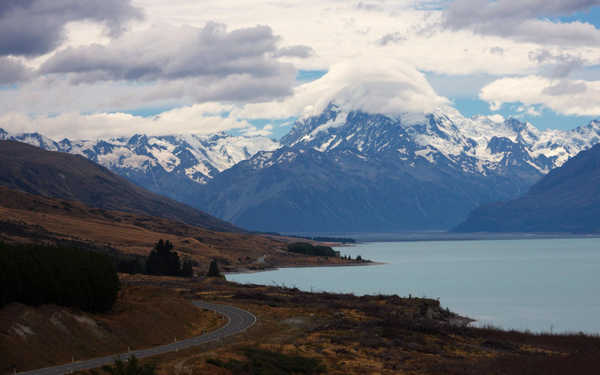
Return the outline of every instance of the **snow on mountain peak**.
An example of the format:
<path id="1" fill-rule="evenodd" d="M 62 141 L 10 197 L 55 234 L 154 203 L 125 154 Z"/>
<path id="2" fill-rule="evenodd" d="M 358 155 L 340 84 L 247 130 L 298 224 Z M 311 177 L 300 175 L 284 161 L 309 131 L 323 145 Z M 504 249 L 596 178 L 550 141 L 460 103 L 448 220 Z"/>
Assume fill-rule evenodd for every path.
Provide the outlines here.
<path id="1" fill-rule="evenodd" d="M 147 173 L 155 168 L 159 168 L 168 173 L 182 174 L 191 180 L 198 183 L 205 183 L 219 173 L 263 150 L 274 150 L 280 147 L 279 143 L 267 137 L 230 136 L 224 133 L 220 133 L 209 135 L 198 135 L 192 134 L 160 136 L 149 136 L 142 134 L 137 134 L 130 137 L 126 137 L 92 140 L 74 140 L 64 139 L 58 143 L 37 133 L 29 134 L 5 134 L 0 132 L 0 137 L 30 144 L 49 150 L 67 152 L 84 156 L 110 169 L 130 173 L 138 172 Z"/>
<path id="2" fill-rule="evenodd" d="M 330 104 L 320 115 L 299 120 L 287 136 L 282 139 L 282 143 L 292 147 L 310 147 L 321 152 L 330 152 L 340 147 L 353 149 L 362 155 L 392 151 L 410 165 L 418 156 L 434 165 L 439 158 L 433 156 L 440 155 L 450 163 L 466 172 L 484 174 L 491 170 L 500 170 L 516 165 L 534 169 L 543 174 L 559 166 L 578 153 L 600 142 L 600 121 L 594 121 L 587 125 L 569 131 L 553 130 L 539 130 L 529 123 L 513 118 L 505 119 L 501 116 L 477 116 L 467 119 L 455 109 L 445 106 L 425 115 L 410 113 L 391 116 L 354 111 L 348 112 L 338 106 Z"/>

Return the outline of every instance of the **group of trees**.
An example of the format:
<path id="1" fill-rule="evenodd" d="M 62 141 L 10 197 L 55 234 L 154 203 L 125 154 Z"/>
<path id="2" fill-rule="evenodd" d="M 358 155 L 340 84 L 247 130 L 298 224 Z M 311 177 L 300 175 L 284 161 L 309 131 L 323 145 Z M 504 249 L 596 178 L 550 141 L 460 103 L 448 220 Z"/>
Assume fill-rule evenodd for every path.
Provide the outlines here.
<path id="1" fill-rule="evenodd" d="M 288 244 L 288 251 L 301 254 L 312 256 L 318 256 L 335 257 L 339 256 L 339 253 L 335 251 L 330 247 L 326 246 L 321 246 L 319 245 L 315 246 L 309 243 L 301 242 L 297 242 Z"/>
<path id="2" fill-rule="evenodd" d="M 173 249 L 173 244 L 169 241 L 163 241 L 162 239 L 158 241 L 148 257 L 146 263 L 146 273 L 153 275 L 161 275 L 174 276 L 193 277 L 193 262 L 186 258 L 182 263 L 179 256 Z"/>
<path id="3" fill-rule="evenodd" d="M 116 269 L 113 260 L 107 255 L 79 249 L 38 245 L 11 245 L 0 243 L 0 307 L 12 302 L 17 302 L 29 305 L 54 304 L 63 306 L 74 307 L 91 312 L 105 312 L 112 308 L 117 298 L 120 284 Z"/>

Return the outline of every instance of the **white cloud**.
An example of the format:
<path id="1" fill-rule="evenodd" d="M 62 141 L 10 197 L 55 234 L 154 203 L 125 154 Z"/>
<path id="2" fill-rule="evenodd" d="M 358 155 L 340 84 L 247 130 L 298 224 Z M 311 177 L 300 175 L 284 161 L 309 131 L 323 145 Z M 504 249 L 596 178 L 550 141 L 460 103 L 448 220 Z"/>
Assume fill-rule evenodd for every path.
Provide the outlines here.
<path id="1" fill-rule="evenodd" d="M 523 110 L 534 115 L 540 113 L 533 106 L 541 105 L 561 114 L 583 116 L 600 116 L 600 81 L 568 80 L 564 79 L 558 80 L 533 75 L 524 77 L 503 78 L 490 83 L 481 90 L 480 95 L 481 99 L 489 102 L 492 110 L 498 110 L 504 103 L 520 103 L 524 104 Z"/>
<path id="2" fill-rule="evenodd" d="M 16 112 L 0 115 L 0 127 L 12 133 L 29 132 L 41 132 L 52 139 L 61 139 L 67 137 L 71 139 L 91 139 L 121 136 L 129 136 L 137 133 L 153 135 L 183 134 L 187 133 L 200 134 L 208 134 L 235 129 L 242 129 L 252 127 L 247 121 L 226 117 L 224 113 L 232 108 L 216 103 L 208 103 L 204 104 L 188 106 L 165 112 L 157 116 L 147 117 L 136 116 L 124 113 L 100 113 L 85 115 L 77 113 L 63 113 L 57 116 L 31 116 Z"/>
<path id="3" fill-rule="evenodd" d="M 287 118 L 291 116 L 308 116 L 318 114 L 332 101 L 347 111 L 353 110 L 394 115 L 405 113 L 427 113 L 449 104 L 449 100 L 438 95 L 430 85 L 424 75 L 402 60 L 386 59 L 374 59 L 362 58 L 333 65 L 326 75 L 315 81 L 296 87 L 292 96 L 283 100 L 264 103 L 248 104 L 231 114 L 243 118 Z"/>

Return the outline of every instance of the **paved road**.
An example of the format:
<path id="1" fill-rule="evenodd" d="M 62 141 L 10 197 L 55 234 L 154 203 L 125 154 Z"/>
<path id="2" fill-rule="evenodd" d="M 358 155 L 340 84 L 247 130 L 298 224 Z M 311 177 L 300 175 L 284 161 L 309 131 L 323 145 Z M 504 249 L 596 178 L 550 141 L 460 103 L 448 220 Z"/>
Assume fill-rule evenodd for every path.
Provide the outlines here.
<path id="1" fill-rule="evenodd" d="M 212 304 L 200 301 L 191 301 L 196 307 L 214 311 L 225 316 L 229 320 L 224 326 L 216 330 L 206 334 L 188 339 L 175 342 L 169 344 L 146 349 L 132 351 L 128 353 L 117 354 L 109 356 L 76 362 L 58 366 L 45 368 L 18 373 L 18 375 L 56 375 L 69 373 L 75 371 L 97 368 L 107 364 L 112 364 L 116 358 L 126 360 L 129 356 L 134 355 L 139 358 L 143 358 L 188 348 L 215 341 L 243 332 L 252 326 L 256 321 L 256 317 L 252 314 L 246 311 L 232 306 L 217 304 Z"/>

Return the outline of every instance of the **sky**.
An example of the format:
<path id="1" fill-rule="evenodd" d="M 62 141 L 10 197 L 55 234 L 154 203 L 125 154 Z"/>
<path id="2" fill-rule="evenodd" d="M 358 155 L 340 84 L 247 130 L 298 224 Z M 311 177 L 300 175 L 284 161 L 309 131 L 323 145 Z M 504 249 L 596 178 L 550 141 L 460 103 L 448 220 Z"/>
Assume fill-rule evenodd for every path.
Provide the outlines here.
<path id="1" fill-rule="evenodd" d="M 208 134 L 221 131 L 278 138 L 285 134 L 297 119 L 317 114 L 331 101 L 345 108 L 395 116 L 407 113 L 429 113 L 454 107 L 465 116 L 500 115 L 528 121 L 540 128 L 572 129 L 600 116 L 600 0 L 142 0 L 3 0 L 0 4 L 0 127 L 11 132 L 39 132 L 53 138 L 89 139 L 146 133 L 151 135 L 190 133 Z"/>

